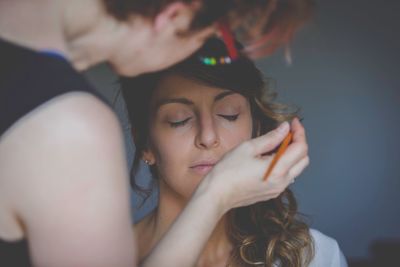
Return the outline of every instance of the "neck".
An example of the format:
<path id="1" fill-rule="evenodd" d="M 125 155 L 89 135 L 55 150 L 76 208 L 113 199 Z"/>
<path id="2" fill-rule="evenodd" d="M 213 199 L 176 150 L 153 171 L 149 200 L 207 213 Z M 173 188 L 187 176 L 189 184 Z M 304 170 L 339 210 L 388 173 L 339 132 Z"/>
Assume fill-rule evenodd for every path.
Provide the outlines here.
<path id="1" fill-rule="evenodd" d="M 149 233 L 153 236 L 150 237 L 152 246 L 156 244 L 168 230 L 174 221 L 184 209 L 188 200 L 171 191 L 161 180 L 160 185 L 159 204 L 156 210 L 145 220 L 146 228 L 150 231 L 144 231 Z M 226 263 L 230 253 L 231 247 L 226 232 L 225 222 L 226 218 L 224 216 L 217 224 L 204 248 L 202 253 L 199 258 L 197 266 L 220 266 L 220 263 Z"/>

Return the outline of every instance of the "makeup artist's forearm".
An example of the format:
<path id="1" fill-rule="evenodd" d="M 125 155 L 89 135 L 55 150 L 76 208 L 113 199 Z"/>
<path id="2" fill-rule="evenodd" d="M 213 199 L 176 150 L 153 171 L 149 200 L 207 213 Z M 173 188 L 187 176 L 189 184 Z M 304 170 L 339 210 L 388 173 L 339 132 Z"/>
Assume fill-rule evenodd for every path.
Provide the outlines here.
<path id="1" fill-rule="evenodd" d="M 184 210 L 173 224 L 169 230 L 153 250 L 149 256 L 144 260 L 140 266 L 145 267 L 161 266 L 166 267 L 177 267 L 175 266 L 185 267 L 194 266 L 203 248 L 216 225 L 222 216 L 224 211 L 218 201 L 218 195 L 208 188 L 208 184 L 203 181 Z"/>

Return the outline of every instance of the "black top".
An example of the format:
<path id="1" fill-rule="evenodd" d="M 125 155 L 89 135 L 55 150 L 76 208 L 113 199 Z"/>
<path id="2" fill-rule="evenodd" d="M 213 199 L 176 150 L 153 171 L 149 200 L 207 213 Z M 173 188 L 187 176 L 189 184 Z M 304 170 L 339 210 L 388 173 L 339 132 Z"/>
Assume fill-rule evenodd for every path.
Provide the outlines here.
<path id="1" fill-rule="evenodd" d="M 39 53 L 11 44 L 0 39 L 0 136 L 12 125 L 19 119 L 31 111 L 47 101 L 57 96 L 74 91 L 84 91 L 89 92 L 99 97 L 106 102 L 85 79 L 84 77 L 74 70 L 68 62 L 60 57 Z"/>
<path id="2" fill-rule="evenodd" d="M 42 104 L 57 96 L 74 91 L 83 91 L 91 93 L 104 100 L 85 79 L 85 78 L 74 70 L 68 62 L 61 57 L 36 52 L 7 42 L 0 39 L 0 137 L 18 120 Z M 25 240 L 17 242 L 5 242 L 0 239 L 0 266 L 11 266 L 9 267 L 29 266 L 28 250 L 27 245 Z"/>

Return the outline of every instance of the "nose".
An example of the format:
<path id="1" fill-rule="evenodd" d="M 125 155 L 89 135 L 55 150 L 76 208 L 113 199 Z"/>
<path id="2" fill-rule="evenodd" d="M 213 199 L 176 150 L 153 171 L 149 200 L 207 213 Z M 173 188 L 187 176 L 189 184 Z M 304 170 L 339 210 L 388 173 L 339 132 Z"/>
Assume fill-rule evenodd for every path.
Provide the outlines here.
<path id="1" fill-rule="evenodd" d="M 219 137 L 215 123 L 211 115 L 207 115 L 209 116 L 204 116 L 198 120 L 197 131 L 195 143 L 198 148 L 204 149 L 208 149 L 213 148 L 219 145 Z"/>

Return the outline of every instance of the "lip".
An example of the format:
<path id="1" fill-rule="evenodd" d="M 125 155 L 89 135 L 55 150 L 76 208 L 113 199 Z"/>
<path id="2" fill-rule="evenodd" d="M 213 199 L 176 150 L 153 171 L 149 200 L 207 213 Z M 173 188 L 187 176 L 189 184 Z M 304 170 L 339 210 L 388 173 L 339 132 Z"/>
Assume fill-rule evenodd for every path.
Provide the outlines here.
<path id="1" fill-rule="evenodd" d="M 201 160 L 203 161 L 199 161 L 190 166 L 190 170 L 191 169 L 195 172 L 201 175 L 205 175 L 206 174 L 214 167 L 217 161 L 215 160 Z"/>

